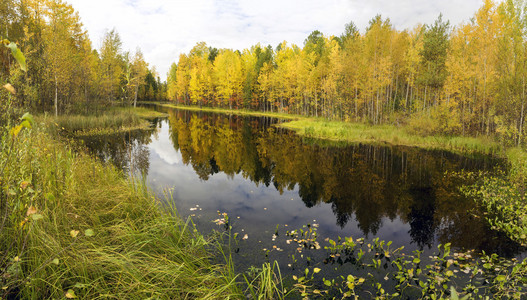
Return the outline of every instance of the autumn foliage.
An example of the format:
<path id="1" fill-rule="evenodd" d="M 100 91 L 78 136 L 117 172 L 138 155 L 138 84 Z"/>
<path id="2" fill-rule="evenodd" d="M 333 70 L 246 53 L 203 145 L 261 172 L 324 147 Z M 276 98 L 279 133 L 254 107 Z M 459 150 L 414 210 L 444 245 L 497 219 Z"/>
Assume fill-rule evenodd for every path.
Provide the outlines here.
<path id="1" fill-rule="evenodd" d="M 186 104 L 283 112 L 322 117 L 334 120 L 359 121 L 373 124 L 406 122 L 415 132 L 423 134 L 499 135 L 512 144 L 521 144 L 524 140 L 525 106 L 526 43 L 523 38 L 527 32 L 525 4 L 513 1 L 494 2 L 486 0 L 470 21 L 454 27 L 440 15 L 434 23 L 400 31 L 394 28 L 390 21 L 379 16 L 373 18 L 364 32 L 360 32 L 351 21 L 341 36 L 325 36 L 319 31 L 312 32 L 306 39 L 302 47 L 284 42 L 275 47 L 257 45 L 242 51 L 212 48 L 200 42 L 187 54 L 181 55 L 177 64 L 173 64 L 168 75 L 168 98 Z"/>

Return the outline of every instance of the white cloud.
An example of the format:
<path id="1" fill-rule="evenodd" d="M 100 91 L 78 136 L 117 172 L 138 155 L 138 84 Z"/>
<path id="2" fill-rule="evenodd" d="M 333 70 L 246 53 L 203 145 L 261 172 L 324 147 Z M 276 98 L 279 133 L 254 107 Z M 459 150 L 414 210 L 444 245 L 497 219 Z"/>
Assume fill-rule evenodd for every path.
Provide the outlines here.
<path id="1" fill-rule="evenodd" d="M 481 0 L 445 0 L 441 1 L 421 0 L 330 0 L 326 1 L 314 0 L 264 0 L 195 0 L 191 1 L 147 0 L 66 0 L 78 11 L 95 47 L 99 48 L 105 31 L 114 28 L 118 31 L 123 42 L 123 50 L 135 51 L 136 47 L 140 47 L 150 65 L 155 65 L 163 80 L 171 64 L 177 60 L 180 53 L 187 53 L 197 42 L 204 41 L 210 46 L 220 48 L 245 49 L 257 43 L 275 46 L 284 40 L 301 46 L 305 38 L 314 30 L 319 30 L 327 35 L 338 35 L 342 33 L 345 24 L 352 20 L 363 31 L 369 20 L 377 14 L 390 18 L 394 26 L 400 30 L 413 27 L 419 23 L 432 23 L 442 11 L 445 20 L 450 20 L 452 25 L 456 25 L 471 18 L 481 4 Z"/>

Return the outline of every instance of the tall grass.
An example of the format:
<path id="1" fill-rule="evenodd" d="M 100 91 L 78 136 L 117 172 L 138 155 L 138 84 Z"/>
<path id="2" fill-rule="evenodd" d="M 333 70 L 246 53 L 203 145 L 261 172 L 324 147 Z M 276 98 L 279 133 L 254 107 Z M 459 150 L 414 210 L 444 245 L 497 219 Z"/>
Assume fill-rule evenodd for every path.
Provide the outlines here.
<path id="1" fill-rule="evenodd" d="M 116 110 L 107 110 L 103 114 L 95 115 L 61 115 L 57 117 L 50 117 L 46 118 L 46 121 L 50 122 L 56 126 L 61 130 L 71 133 L 85 132 L 89 131 L 107 129 L 114 131 L 122 129 L 127 129 L 148 128 L 148 122 L 139 117 L 137 114 L 132 111 Z"/>
<path id="2" fill-rule="evenodd" d="M 264 263 L 261 268 L 255 268 L 248 276 L 244 275 L 244 278 L 247 285 L 247 295 L 254 299 L 284 299 L 294 291 L 296 291 L 292 289 L 288 291 L 283 287 L 283 278 L 282 278 L 278 262 L 274 261 L 272 265 L 268 262 Z"/>
<path id="3" fill-rule="evenodd" d="M 34 128 L 30 131 L 23 130 L 15 139 L 3 129 L 0 153 L 0 166 L 5 166 L 1 179 L 0 195 L 1 199 L 0 215 L 4 217 L 0 229 L 0 298 L 13 297 L 28 299 L 76 297 L 87 299 L 145 299 L 149 298 L 172 299 L 192 298 L 197 299 L 225 299 L 239 297 L 239 292 L 229 272 L 223 272 L 223 265 L 211 265 L 206 248 L 211 242 L 196 231 L 191 222 L 180 219 L 173 208 L 162 209 L 160 204 L 140 183 L 127 180 L 119 171 L 110 165 L 103 165 L 87 155 L 75 152 L 62 142 L 54 141 L 42 130 Z"/>

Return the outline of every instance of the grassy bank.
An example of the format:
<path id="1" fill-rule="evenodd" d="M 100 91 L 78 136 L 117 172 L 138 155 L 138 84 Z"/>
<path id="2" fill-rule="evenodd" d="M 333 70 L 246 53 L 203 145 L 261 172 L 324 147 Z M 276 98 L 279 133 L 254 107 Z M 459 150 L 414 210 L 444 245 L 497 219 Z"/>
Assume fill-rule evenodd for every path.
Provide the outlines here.
<path id="1" fill-rule="evenodd" d="M 85 154 L 73 152 L 67 144 L 55 140 L 43 130 L 44 124 L 39 124 L 31 129 L 23 128 L 19 133 L 10 135 L 7 130 L 1 129 L 0 164 L 2 168 L 0 198 L 0 298 L 18 297 L 24 299 L 61 298 L 106 299 L 144 299 L 148 298 L 179 299 L 183 298 L 218 299 L 237 297 L 237 290 L 230 276 L 222 266 L 211 265 L 206 248 L 210 243 L 188 223 L 177 217 L 174 208 L 161 209 L 162 205 L 147 192 L 142 185 L 125 179 L 121 172 L 110 165 L 104 165 Z"/>
<path id="2" fill-rule="evenodd" d="M 161 118 L 168 117 L 168 114 L 160 112 L 150 109 L 143 107 L 133 107 L 130 106 L 126 107 L 118 107 L 114 108 L 114 110 L 125 113 L 132 113 L 139 117 L 140 118 L 148 120 L 152 120 L 157 118 Z"/>
<path id="3" fill-rule="evenodd" d="M 136 129 L 147 129 L 149 126 L 149 122 L 141 118 L 131 111 L 109 110 L 101 114 L 93 115 L 59 115 L 58 117 L 52 116 L 43 116 L 38 120 L 42 120 L 45 122 L 56 126 L 58 130 L 71 134 L 87 134 L 93 132 L 108 131 L 113 132 L 125 130 L 126 131 Z"/>
<path id="4" fill-rule="evenodd" d="M 499 144 L 489 137 L 439 136 L 441 135 L 429 136 L 424 136 L 411 133 L 403 127 L 391 125 L 378 125 L 374 126 L 360 123 L 352 123 L 340 121 L 329 121 L 324 118 L 307 117 L 299 115 L 293 115 L 282 113 L 257 112 L 245 110 L 233 110 L 218 108 L 212 108 L 167 104 L 157 103 L 165 107 L 188 110 L 241 115 L 274 117 L 291 121 L 276 125 L 288 129 L 293 130 L 298 134 L 306 137 L 348 143 L 374 143 L 416 147 L 427 149 L 432 149 L 445 150 L 460 153 L 495 153 L 502 149 Z"/>
<path id="5" fill-rule="evenodd" d="M 149 129 L 151 125 L 150 121 L 159 118 L 163 118 L 168 116 L 167 114 L 146 108 L 140 107 L 109 107 L 96 109 L 101 113 L 95 114 L 71 114 L 61 115 L 57 117 L 46 115 L 39 116 L 38 120 L 55 126 L 58 131 L 73 136 L 82 136 L 104 134 L 110 134 L 118 132 Z"/>

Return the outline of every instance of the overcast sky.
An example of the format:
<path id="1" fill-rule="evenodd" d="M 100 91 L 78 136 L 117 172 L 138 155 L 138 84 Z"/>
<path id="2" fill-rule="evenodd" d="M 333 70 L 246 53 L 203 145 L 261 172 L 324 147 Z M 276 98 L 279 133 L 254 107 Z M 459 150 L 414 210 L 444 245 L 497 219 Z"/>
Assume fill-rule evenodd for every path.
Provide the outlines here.
<path id="1" fill-rule="evenodd" d="M 468 21 L 482 4 L 482 0 L 329 0 L 230 0 L 224 1 L 214 0 L 67 0 L 78 11 L 82 22 L 87 30 L 95 48 L 99 48 L 105 32 L 115 28 L 121 36 L 124 50 L 134 51 L 139 46 L 150 66 L 156 66 L 162 80 L 166 80 L 166 74 L 171 64 L 177 61 L 180 53 L 187 53 L 197 42 L 205 41 L 209 46 L 242 50 L 258 43 L 275 46 L 284 41 L 302 46 L 305 38 L 314 30 L 319 30 L 327 36 L 339 35 L 343 32 L 345 24 L 353 21 L 362 33 L 370 20 L 377 14 L 390 18 L 393 25 L 400 30 L 414 27 L 417 23 L 426 24 L 432 23 L 440 13 L 454 25 Z"/>

